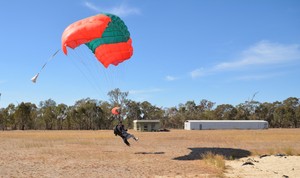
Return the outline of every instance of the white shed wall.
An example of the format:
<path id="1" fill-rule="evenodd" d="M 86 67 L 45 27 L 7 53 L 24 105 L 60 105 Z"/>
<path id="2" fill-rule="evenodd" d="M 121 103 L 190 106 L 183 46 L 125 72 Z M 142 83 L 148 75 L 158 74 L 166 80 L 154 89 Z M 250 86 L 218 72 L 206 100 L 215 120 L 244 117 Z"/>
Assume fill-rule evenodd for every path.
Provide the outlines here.
<path id="1" fill-rule="evenodd" d="M 257 120 L 250 120 L 252 121 L 246 120 L 187 120 L 185 123 L 185 127 L 184 125 L 185 130 L 208 130 L 213 129 L 211 130 L 218 129 L 267 129 L 268 127 L 268 123 L 267 121 Z"/>

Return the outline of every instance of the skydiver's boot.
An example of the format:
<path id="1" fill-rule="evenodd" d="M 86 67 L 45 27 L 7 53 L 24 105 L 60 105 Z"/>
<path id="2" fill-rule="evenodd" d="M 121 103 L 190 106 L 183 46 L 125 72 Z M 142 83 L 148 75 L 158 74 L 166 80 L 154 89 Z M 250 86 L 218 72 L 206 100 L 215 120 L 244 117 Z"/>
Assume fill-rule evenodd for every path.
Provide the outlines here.
<path id="1" fill-rule="evenodd" d="M 132 138 L 136 141 L 140 140 L 138 139 L 140 138 L 136 137 L 132 134 L 131 133 L 131 138 Z"/>

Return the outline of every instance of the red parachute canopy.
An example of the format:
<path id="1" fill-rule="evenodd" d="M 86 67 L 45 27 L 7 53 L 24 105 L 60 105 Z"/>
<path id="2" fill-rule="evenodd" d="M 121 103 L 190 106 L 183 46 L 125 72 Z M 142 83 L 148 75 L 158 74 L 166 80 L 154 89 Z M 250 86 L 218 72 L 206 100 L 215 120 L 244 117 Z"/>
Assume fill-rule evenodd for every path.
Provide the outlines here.
<path id="1" fill-rule="evenodd" d="M 115 107 L 111 110 L 112 114 L 117 115 L 121 114 L 120 113 L 120 107 Z"/>
<path id="2" fill-rule="evenodd" d="M 67 27 L 64 31 L 62 35 L 62 41 L 61 45 L 64 53 L 67 54 L 67 46 L 73 49 L 77 47 L 82 44 L 86 44 L 91 50 L 95 55 L 96 58 L 107 68 L 111 64 L 116 66 L 120 63 L 128 59 L 132 56 L 133 52 L 132 41 L 130 37 L 130 34 L 124 22 L 117 16 L 110 14 L 98 14 L 75 22 Z"/>

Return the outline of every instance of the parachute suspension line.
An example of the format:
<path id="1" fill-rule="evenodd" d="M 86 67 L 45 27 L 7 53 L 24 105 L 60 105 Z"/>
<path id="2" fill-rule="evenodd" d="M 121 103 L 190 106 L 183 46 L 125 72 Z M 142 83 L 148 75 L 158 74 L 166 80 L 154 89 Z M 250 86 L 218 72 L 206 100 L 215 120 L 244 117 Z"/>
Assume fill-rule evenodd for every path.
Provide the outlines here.
<path id="1" fill-rule="evenodd" d="M 42 70 L 44 69 L 48 62 L 52 60 L 57 54 L 60 50 L 59 48 L 52 56 L 51 55 L 47 61 L 46 59 L 46 61 L 43 66 L 42 66 L 40 70 L 36 75 L 31 78 L 31 81 L 34 83 L 36 83 L 38 77 Z"/>
<path id="2" fill-rule="evenodd" d="M 112 65 L 112 64 L 107 68 L 104 67 L 101 62 L 100 63 L 94 55 L 94 54 L 90 52 L 88 48 L 84 48 L 86 49 L 81 51 L 84 53 L 83 56 L 87 56 L 88 58 L 89 59 L 84 61 L 89 62 L 89 65 L 87 66 L 91 66 L 94 70 L 96 74 L 96 81 L 100 81 L 104 80 L 100 85 L 100 86 L 104 86 L 107 93 L 104 94 L 106 94 L 111 90 L 115 89 L 116 87 L 116 82 L 115 82 L 118 77 L 116 77 L 116 71 L 120 70 L 118 65 L 118 70 L 116 69 L 117 67 Z"/>
<path id="3" fill-rule="evenodd" d="M 114 66 L 110 66 L 109 68 L 105 68 L 95 57 L 93 53 L 91 53 L 89 49 L 83 45 L 84 46 L 80 46 L 75 50 L 71 50 L 68 55 L 69 57 L 70 55 L 73 64 L 80 72 L 97 93 L 100 98 L 104 98 L 107 97 L 108 90 L 105 90 L 113 87 L 114 80 L 112 76 L 113 72 L 111 71 L 116 67 Z"/>
<path id="4" fill-rule="evenodd" d="M 112 87 L 113 79 L 110 74 L 113 67 L 111 66 L 110 66 L 107 68 L 105 68 L 99 60 L 95 57 L 94 53 L 91 53 L 90 49 L 86 48 L 84 49 L 86 50 L 82 50 L 84 56 L 88 56 L 88 60 L 85 60 L 91 64 L 88 66 L 92 66 L 96 74 L 95 76 L 96 76 L 97 81 L 104 81 L 100 83 L 100 86 L 102 86 L 108 89 Z"/>
<path id="5" fill-rule="evenodd" d="M 79 51 L 81 52 L 81 50 L 76 50 L 75 52 L 75 54 L 76 52 L 79 57 L 80 62 L 81 62 L 88 72 L 90 76 L 95 83 L 95 85 L 97 85 L 98 87 L 96 80 L 97 82 L 98 77 L 97 79 L 97 74 L 95 74 L 95 70 L 94 70 L 90 67 L 94 66 L 89 63 L 91 61 L 87 59 L 88 57 L 88 55 L 84 55 L 81 53 L 79 55 Z"/>
<path id="6" fill-rule="evenodd" d="M 39 73 L 42 71 L 49 61 L 53 59 L 60 50 L 59 48 L 45 63 L 40 70 Z"/>
<path id="7" fill-rule="evenodd" d="M 105 87 L 107 87 L 108 81 L 106 74 L 106 69 L 102 65 L 95 57 L 93 53 L 91 53 L 89 49 L 84 46 L 83 45 L 84 50 L 78 50 L 83 54 L 81 55 L 86 56 L 86 60 L 83 60 L 87 63 L 84 65 L 86 65 L 88 69 L 91 73 L 95 82 L 97 86 L 102 89 L 101 92 L 102 90 L 101 94 L 105 97 L 107 93 L 103 92 L 105 91 Z M 96 82 L 97 80 L 99 83 Z M 106 81 L 103 81 L 104 80 Z"/>
<path id="8" fill-rule="evenodd" d="M 110 83 L 111 90 L 118 88 L 122 88 L 120 86 L 122 80 L 120 79 L 123 77 L 124 73 L 123 74 L 122 70 L 124 66 L 123 66 L 124 64 L 122 63 L 117 66 L 111 65 L 109 69 L 106 71 L 108 72 L 106 72 L 109 79 L 109 83 Z"/>
<path id="9" fill-rule="evenodd" d="M 78 65 L 78 63 L 84 63 L 83 57 L 80 56 L 78 52 L 79 50 L 71 50 L 73 51 L 69 54 L 72 59 L 70 60 L 73 62 L 71 62 L 80 72 L 84 77 L 97 93 L 100 97 L 102 97 L 101 95 L 103 92 L 100 87 L 97 86 L 96 80 L 92 80 L 91 77 L 91 73 L 86 66 L 87 65 Z"/>
<path id="10" fill-rule="evenodd" d="M 113 78 L 112 83 L 112 87 L 113 85 L 114 89 L 116 88 L 120 88 L 121 90 L 122 83 L 126 82 L 125 81 L 124 78 L 126 78 L 126 72 L 124 71 L 126 67 L 126 61 L 125 61 L 121 64 L 120 64 L 116 67 L 117 66 L 112 66 L 111 71 L 113 72 L 109 73 L 112 75 L 109 77 Z"/>
<path id="11" fill-rule="evenodd" d="M 80 68 L 78 64 L 76 64 L 76 62 L 72 60 L 71 60 L 73 65 L 77 68 L 78 72 L 79 70 L 80 72 L 92 87 L 97 91 L 98 91 L 98 89 L 94 84 L 89 78 L 84 71 Z"/>
<path id="12" fill-rule="evenodd" d="M 95 80 L 96 81 L 100 81 L 101 77 L 102 79 L 102 74 L 100 69 L 100 64 L 93 54 L 93 53 L 90 52 L 88 48 L 85 47 L 85 50 L 82 50 L 84 54 L 82 55 L 87 56 L 87 59 L 84 61 L 88 63 L 89 69 L 93 74 L 93 76 Z M 100 84 L 98 85 L 102 86 L 103 86 L 103 82 L 102 85 Z"/>
<path id="13" fill-rule="evenodd" d="M 87 59 L 89 55 L 82 55 L 82 50 L 75 50 L 75 52 L 79 57 L 79 61 L 77 61 L 84 65 L 79 65 L 82 66 L 83 66 L 85 72 L 84 72 L 86 77 L 96 90 L 98 95 L 101 97 L 101 95 L 103 92 L 103 91 L 98 82 L 98 79 L 91 69 L 91 66 L 94 66 L 92 65 L 87 64 L 88 60 Z"/>
<path id="14" fill-rule="evenodd" d="M 110 91 L 116 88 L 117 86 L 116 82 L 114 81 L 116 81 L 115 72 L 115 66 L 110 66 L 110 68 L 106 70 L 104 70 L 105 75 L 108 85 L 108 87 Z"/>
<path id="15" fill-rule="evenodd" d="M 106 86 L 106 90 L 110 90 L 108 89 L 112 87 L 112 81 L 113 81 L 111 77 L 109 76 L 110 70 L 110 68 L 108 68 L 108 69 L 103 66 L 98 60 L 93 57 L 92 58 L 91 56 L 90 61 L 95 63 L 95 68 L 98 73 L 98 78 L 102 79 L 103 80 L 104 80 L 102 84 L 102 85 Z M 106 92 L 105 94 L 107 94 Z"/>

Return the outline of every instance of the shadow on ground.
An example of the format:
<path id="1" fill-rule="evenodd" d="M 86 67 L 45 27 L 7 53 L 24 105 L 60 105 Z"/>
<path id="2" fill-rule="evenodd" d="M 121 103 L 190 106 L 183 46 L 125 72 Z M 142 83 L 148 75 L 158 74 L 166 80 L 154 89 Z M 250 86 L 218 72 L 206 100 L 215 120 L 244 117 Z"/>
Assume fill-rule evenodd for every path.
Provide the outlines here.
<path id="1" fill-rule="evenodd" d="M 135 154 L 164 154 L 166 152 L 135 152 Z"/>
<path id="2" fill-rule="evenodd" d="M 211 153 L 215 155 L 220 155 L 224 156 L 225 159 L 237 159 L 245 157 L 250 156 L 251 152 L 247 150 L 230 148 L 220 148 L 213 147 L 209 148 L 188 148 L 192 151 L 187 155 L 186 155 L 174 158 L 174 160 L 196 160 L 203 159 L 203 155 L 204 155 L 210 152 Z"/>

